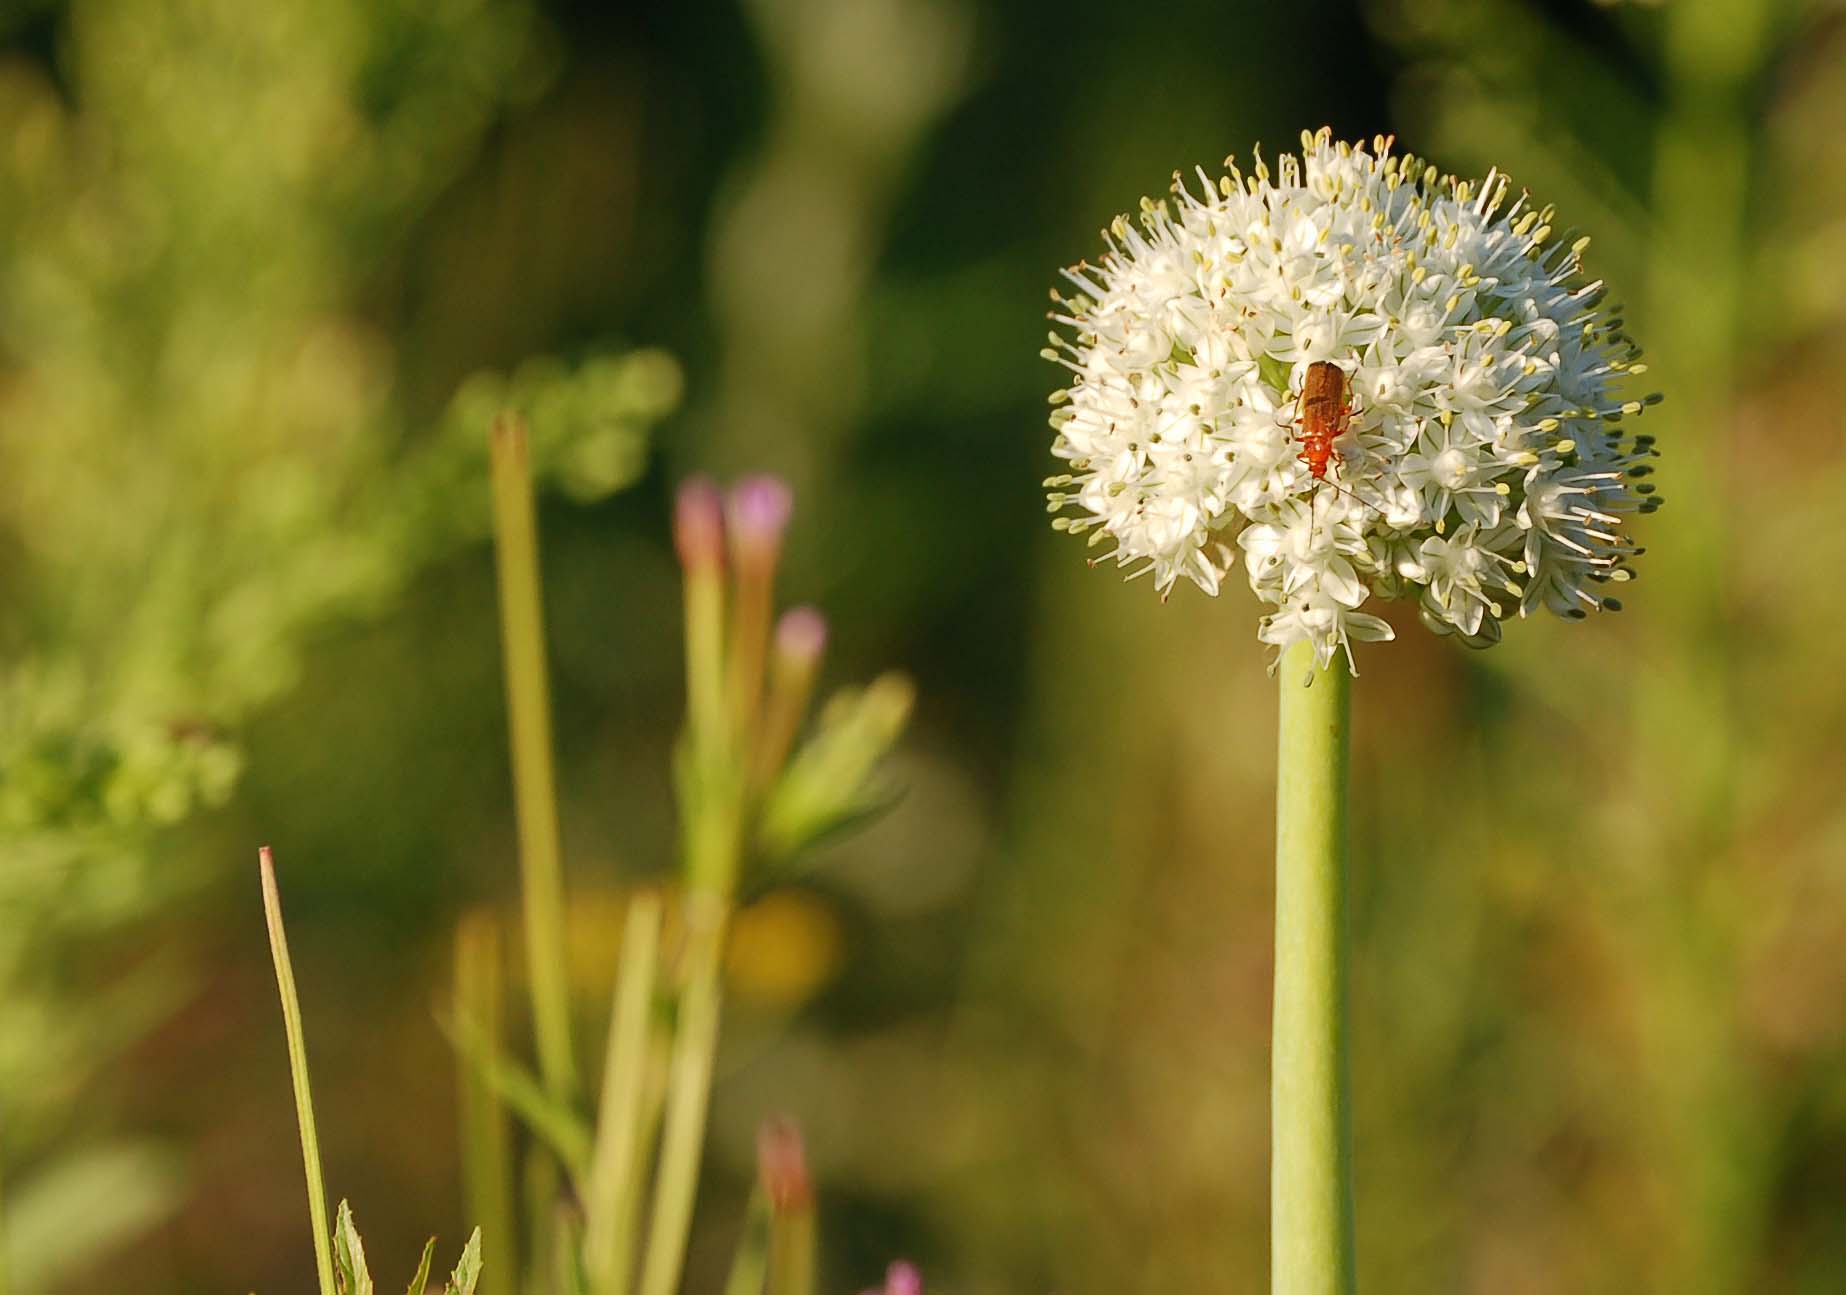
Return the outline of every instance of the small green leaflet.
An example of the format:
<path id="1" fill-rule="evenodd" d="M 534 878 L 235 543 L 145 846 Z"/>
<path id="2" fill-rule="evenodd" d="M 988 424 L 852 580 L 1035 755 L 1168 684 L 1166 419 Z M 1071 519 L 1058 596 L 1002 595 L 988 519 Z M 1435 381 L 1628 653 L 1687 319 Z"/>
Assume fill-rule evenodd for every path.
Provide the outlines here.
<path id="1" fill-rule="evenodd" d="M 348 1201 L 341 1200 L 333 1238 L 336 1285 L 341 1295 L 375 1295 L 374 1284 L 368 1269 L 363 1246 Z M 480 1230 L 477 1226 L 472 1234 L 448 1283 L 444 1288 L 445 1295 L 473 1295 L 482 1264 Z M 426 1295 L 436 1242 L 434 1236 L 426 1242 L 415 1274 L 407 1290 L 407 1295 Z"/>
<path id="2" fill-rule="evenodd" d="M 348 1201 L 342 1199 L 339 1206 L 333 1240 L 337 1284 L 343 1295 L 374 1295 L 373 1283 L 367 1266 L 362 1242 L 357 1231 Z"/>
<path id="3" fill-rule="evenodd" d="M 481 1243 L 481 1230 L 476 1226 L 451 1276 L 447 1295 L 473 1295 L 482 1268 Z"/>
<path id="4" fill-rule="evenodd" d="M 418 1268 L 408 1288 L 407 1295 L 425 1295 L 430 1270 L 436 1243 L 436 1239 L 432 1237 L 427 1241 L 422 1253 Z"/>

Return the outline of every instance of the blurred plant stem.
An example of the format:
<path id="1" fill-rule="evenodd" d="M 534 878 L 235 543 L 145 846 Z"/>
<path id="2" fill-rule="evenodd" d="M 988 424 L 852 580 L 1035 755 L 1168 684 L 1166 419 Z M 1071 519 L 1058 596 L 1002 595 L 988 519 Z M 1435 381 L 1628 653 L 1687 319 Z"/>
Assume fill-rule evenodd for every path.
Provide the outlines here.
<path id="1" fill-rule="evenodd" d="M 1311 645 L 1297 642 L 1281 658 L 1277 793 L 1276 921 L 1272 1073 L 1272 1288 L 1276 1295 L 1350 1295 L 1356 1284 L 1346 1012 L 1347 993 L 1346 836 L 1350 680 L 1342 663 L 1315 670 Z"/>
<path id="2" fill-rule="evenodd" d="M 676 508 L 675 540 L 684 574 L 688 722 L 681 757 L 680 797 L 683 820 L 684 920 L 686 931 L 684 978 L 678 1001 L 649 1231 L 639 1288 L 640 1295 L 674 1295 L 682 1273 L 698 1179 L 720 1016 L 722 952 L 732 890 L 741 860 L 744 780 L 735 697 L 741 681 L 727 680 L 724 504 L 714 485 L 695 479 L 682 487 Z M 753 560 L 748 569 L 766 582 L 773 578 L 773 545 L 766 563 Z M 767 601 L 768 591 L 751 589 L 738 596 L 739 607 Z"/>
<path id="3" fill-rule="evenodd" d="M 770 1208 L 766 1192 L 759 1183 L 748 1199 L 743 1229 L 723 1291 L 723 1295 L 763 1295 L 768 1272 L 770 1236 Z"/>
<path id="4" fill-rule="evenodd" d="M 574 1103 L 576 1082 L 571 1043 L 564 896 L 550 720 L 534 498 L 525 422 L 510 411 L 497 418 L 491 434 L 491 474 L 496 562 L 521 875 L 521 894 L 530 995 L 540 1072 L 548 1096 L 560 1107 Z M 531 1242 L 541 1289 L 558 1288 L 558 1245 L 553 1243 L 560 1182 L 559 1165 L 536 1160 L 527 1166 L 527 1188 L 532 1230 Z"/>
<path id="5" fill-rule="evenodd" d="M 1668 108 L 1657 135 L 1653 205 L 1656 223 L 1648 278 L 1649 334 L 1655 338 L 1656 370 L 1673 400 L 1685 442 L 1674 466 L 1673 504 L 1656 523 L 1659 547 L 1674 559 L 1661 573 L 1674 596 L 1667 605 L 1689 619 L 1674 640 L 1684 646 L 1668 669 L 1650 671 L 1649 719 L 1685 736 L 1677 755 L 1696 784 L 1683 802 L 1699 809 L 1699 830 L 1722 835 L 1734 812 L 1735 721 L 1731 707 L 1727 592 L 1735 543 L 1728 504 L 1732 488 L 1721 453 L 1729 443 L 1727 421 L 1733 419 L 1752 156 L 1751 88 L 1765 54 L 1770 15 L 1757 0 L 1696 0 L 1662 10 Z"/>
<path id="6" fill-rule="evenodd" d="M 11 1295 L 12 1289 L 9 1257 L 6 1198 L 5 1161 L 4 1155 L 0 1153 L 0 1295 Z M 0 1121 L 0 1134 L 4 1133 L 5 1123 Z"/>
<path id="7" fill-rule="evenodd" d="M 303 1156 L 320 1295 L 336 1295 L 333 1273 L 330 1229 L 307 1066 L 301 1012 L 285 934 L 272 853 L 267 846 L 259 850 L 261 888 L 271 951 L 281 1000 Z"/>
<path id="8" fill-rule="evenodd" d="M 586 1229 L 585 1262 L 592 1295 L 619 1295 L 627 1290 L 633 1258 L 640 1175 L 643 1164 L 647 1062 L 662 916 L 661 898 L 651 892 L 633 896 L 626 915 L 605 1060 L 596 1138 L 585 1196 Z"/>
<path id="9" fill-rule="evenodd" d="M 797 1126 L 788 1118 L 774 1118 L 759 1126 L 757 1141 L 759 1192 L 768 1207 L 764 1284 L 761 1295 L 813 1295 L 815 1280 L 816 1209 L 813 1185 L 807 1168 L 804 1142 Z"/>
<path id="10" fill-rule="evenodd" d="M 679 1002 L 647 1252 L 639 1289 L 641 1295 L 672 1295 L 677 1289 L 684 1262 L 699 1174 L 720 1016 L 720 974 L 728 901 L 696 890 L 687 894 L 685 918 L 688 936 L 686 981 Z"/>
<path id="11" fill-rule="evenodd" d="M 482 1072 L 465 1050 L 458 1049 L 462 1151 L 461 1156 L 468 1216 L 479 1221 L 485 1242 L 484 1271 L 494 1274 L 489 1288 L 516 1292 L 518 1268 L 510 1123 L 506 1110 Z M 457 930 L 453 1013 L 456 1021 L 495 1050 L 504 1045 L 504 983 L 500 929 L 490 914 L 478 911 L 464 916 Z"/>
<path id="12" fill-rule="evenodd" d="M 503 1120 L 516 1114 L 551 1152 L 523 1164 L 529 1262 L 525 1290 L 537 1295 L 676 1295 L 684 1272 L 706 1135 L 721 1012 L 723 954 L 739 874 L 747 857 L 762 862 L 762 808 L 790 777 L 790 752 L 826 640 L 824 621 L 813 609 L 795 609 L 772 626 L 774 576 L 793 499 L 775 477 L 748 477 L 726 497 L 708 479 L 689 480 L 679 492 L 673 529 L 685 581 L 686 727 L 674 760 L 681 822 L 679 925 L 673 958 L 662 960 L 665 903 L 647 890 L 629 898 L 594 1122 L 584 1120 L 576 1102 L 564 960 L 563 897 L 551 761 L 537 549 L 523 425 L 503 417 L 493 436 L 494 503 L 531 989 L 542 1078 L 500 1047 L 498 961 L 491 925 L 458 933 L 455 1043 L 461 1058 L 470 1191 L 483 1193 L 480 1212 L 510 1226 L 497 1194 L 508 1184 Z M 878 758 L 895 739 L 909 706 L 909 684 L 894 678 L 834 702 L 794 761 L 832 770 L 830 795 L 802 799 L 779 839 L 778 865 L 824 834 L 863 819 L 888 798 L 871 776 Z M 811 1234 L 783 1265 L 805 1295 L 813 1269 Z M 663 960 L 673 966 L 671 1027 L 655 1024 Z M 640 1202 L 652 1182 L 643 1250 Z M 746 1254 L 734 1275 L 748 1281 L 752 1262 Z"/>
<path id="13" fill-rule="evenodd" d="M 572 1051 L 562 875 L 533 494 L 525 423 L 508 413 L 495 422 L 492 434 L 492 486 L 495 544 L 521 872 L 526 951 L 540 1071 L 551 1097 L 570 1102 L 576 1086 Z"/>
<path id="14" fill-rule="evenodd" d="M 1751 1085 L 1738 1060 L 1739 990 L 1746 969 L 1737 916 L 1747 899 L 1737 849 L 1742 716 L 1736 693 L 1740 641 L 1733 628 L 1739 544 L 1731 461 L 1735 418 L 1757 127 L 1757 81 L 1784 13 L 1759 0 L 1666 5 L 1662 12 L 1666 110 L 1656 137 L 1648 318 L 1661 386 L 1671 395 L 1683 442 L 1675 457 L 1673 503 L 1656 522 L 1668 594 L 1660 614 L 1678 615 L 1650 669 L 1640 675 L 1636 731 L 1668 735 L 1648 748 L 1661 754 L 1654 777 L 1657 803 L 1670 804 L 1680 825 L 1663 856 L 1661 900 L 1646 909 L 1654 1005 L 1643 1014 L 1659 1062 L 1651 1135 L 1665 1157 L 1688 1238 L 1661 1279 L 1675 1291 L 1731 1295 L 1748 1287 L 1750 1270 L 1763 1253 L 1774 1200 L 1775 1142 L 1748 1098 Z"/>

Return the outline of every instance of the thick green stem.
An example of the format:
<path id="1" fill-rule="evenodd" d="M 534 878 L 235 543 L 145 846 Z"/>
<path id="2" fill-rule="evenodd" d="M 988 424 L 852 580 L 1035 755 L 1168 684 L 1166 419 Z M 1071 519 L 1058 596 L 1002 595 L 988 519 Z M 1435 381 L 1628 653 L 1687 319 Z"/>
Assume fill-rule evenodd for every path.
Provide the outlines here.
<path id="1" fill-rule="evenodd" d="M 575 1096 L 562 877 L 534 505 L 524 423 L 513 415 L 499 418 L 492 431 L 492 488 L 496 554 L 525 924 L 525 940 L 540 1069 L 550 1095 L 566 1102 Z"/>
<path id="2" fill-rule="evenodd" d="M 1299 643 L 1280 662 L 1277 819 L 1276 956 L 1272 1057 L 1272 1291 L 1277 1295 L 1350 1295 L 1356 1287 L 1346 1015 L 1347 977 L 1346 869 L 1349 678 L 1343 662 L 1317 671 L 1309 644 Z"/>
<path id="3" fill-rule="evenodd" d="M 306 1058 L 302 1017 L 285 934 L 272 854 L 267 846 L 259 851 L 261 890 L 273 962 L 281 1000 L 304 1165 L 320 1295 L 335 1295 L 330 1228 Z"/>

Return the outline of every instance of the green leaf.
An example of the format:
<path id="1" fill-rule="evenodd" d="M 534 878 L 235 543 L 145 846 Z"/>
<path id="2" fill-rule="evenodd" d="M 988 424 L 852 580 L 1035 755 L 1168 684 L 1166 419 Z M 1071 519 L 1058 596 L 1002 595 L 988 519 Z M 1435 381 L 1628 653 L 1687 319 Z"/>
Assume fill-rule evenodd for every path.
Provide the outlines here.
<path id="1" fill-rule="evenodd" d="M 362 1241 L 357 1231 L 348 1200 L 342 1199 L 338 1208 L 334 1237 L 334 1254 L 337 1282 L 344 1295 L 374 1295 L 373 1283 L 367 1267 Z"/>
<path id="2" fill-rule="evenodd" d="M 1290 391 L 1291 386 L 1292 366 L 1289 362 L 1271 354 L 1265 353 L 1256 357 L 1260 379 L 1280 394 L 1286 396 Z"/>
<path id="3" fill-rule="evenodd" d="M 1285 395 L 1289 392 L 1291 385 L 1292 365 L 1273 354 L 1264 353 L 1257 357 L 1258 372 L 1261 380 L 1279 394 Z"/>
<path id="4" fill-rule="evenodd" d="M 407 1290 L 407 1295 L 425 1295 L 436 1242 L 436 1238 L 432 1237 L 427 1241 L 422 1253 L 418 1268 Z"/>
<path id="5" fill-rule="evenodd" d="M 450 1278 L 447 1289 L 448 1295 L 473 1295 L 482 1268 L 481 1245 L 481 1230 L 476 1226 Z"/>
<path id="6" fill-rule="evenodd" d="M 828 835 L 835 835 L 870 818 L 891 803 L 894 795 L 874 777 L 874 769 L 895 742 L 907 721 L 915 692 L 908 679 L 889 673 L 863 688 L 842 690 L 823 708 L 814 735 L 799 749 L 766 799 L 758 831 L 758 844 L 766 861 L 782 862 Z"/>

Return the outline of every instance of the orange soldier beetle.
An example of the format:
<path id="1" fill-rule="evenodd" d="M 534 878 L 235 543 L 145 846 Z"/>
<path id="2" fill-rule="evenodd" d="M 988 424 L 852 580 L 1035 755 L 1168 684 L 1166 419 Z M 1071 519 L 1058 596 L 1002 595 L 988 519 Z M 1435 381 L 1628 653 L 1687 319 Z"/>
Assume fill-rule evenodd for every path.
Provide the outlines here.
<path id="1" fill-rule="evenodd" d="M 1343 464 L 1343 456 L 1332 446 L 1335 439 L 1346 433 L 1355 410 L 1350 399 L 1349 375 L 1340 366 L 1330 361 L 1322 360 L 1310 363 L 1297 399 L 1297 416 L 1293 421 L 1300 429 L 1297 439 L 1302 448 L 1296 457 L 1307 466 L 1310 475 L 1318 485 L 1327 485 L 1355 502 L 1362 503 L 1353 492 L 1327 476 L 1329 464 Z"/>
<path id="2" fill-rule="evenodd" d="M 1329 463 L 1340 463 L 1343 457 L 1333 447 L 1333 441 L 1347 431 L 1354 409 L 1349 398 L 1348 374 L 1336 364 L 1323 360 L 1313 362 L 1306 372 L 1298 402 L 1301 450 L 1297 457 L 1307 465 L 1310 475 L 1317 481 L 1325 481 Z"/>

